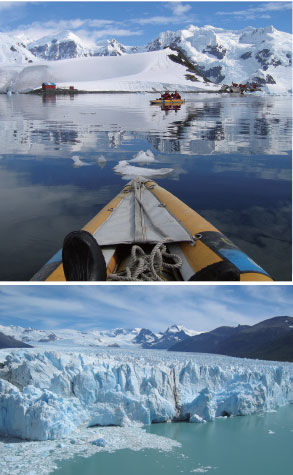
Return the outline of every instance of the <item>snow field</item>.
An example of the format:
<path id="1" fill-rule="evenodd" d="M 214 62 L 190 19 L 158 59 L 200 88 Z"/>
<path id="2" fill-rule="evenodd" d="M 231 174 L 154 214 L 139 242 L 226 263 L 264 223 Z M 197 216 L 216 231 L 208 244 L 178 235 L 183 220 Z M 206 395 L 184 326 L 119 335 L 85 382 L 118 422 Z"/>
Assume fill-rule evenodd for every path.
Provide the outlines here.
<path id="1" fill-rule="evenodd" d="M 77 89 L 87 91 L 105 92 L 110 91 L 123 91 L 134 92 L 141 91 L 148 92 L 161 91 L 165 89 L 177 89 L 191 91 L 219 90 L 221 85 L 213 85 L 206 83 L 199 77 L 196 83 L 186 79 L 186 67 L 172 61 L 168 56 L 173 52 L 169 49 L 160 51 L 140 53 L 114 57 L 110 56 L 75 58 L 56 61 L 43 61 L 29 65 L 20 70 L 19 67 L 13 69 L 11 65 L 0 65 L 0 71 L 2 79 L 0 86 L 0 92 L 5 92 L 9 89 L 15 92 L 24 92 L 41 87 L 42 82 L 55 82 L 58 87 L 68 87 L 72 85 Z M 5 80 L 5 73 L 9 69 L 9 76 Z"/>

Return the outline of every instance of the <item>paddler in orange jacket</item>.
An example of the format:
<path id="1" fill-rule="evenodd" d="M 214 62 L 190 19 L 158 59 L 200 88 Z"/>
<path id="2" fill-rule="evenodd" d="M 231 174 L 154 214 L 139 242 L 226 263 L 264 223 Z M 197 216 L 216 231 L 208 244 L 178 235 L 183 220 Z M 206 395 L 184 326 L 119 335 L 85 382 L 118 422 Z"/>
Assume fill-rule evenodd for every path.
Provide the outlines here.
<path id="1" fill-rule="evenodd" d="M 161 99 L 166 100 L 170 100 L 172 98 L 169 92 L 169 91 L 164 92 L 166 93 L 161 94 Z"/>

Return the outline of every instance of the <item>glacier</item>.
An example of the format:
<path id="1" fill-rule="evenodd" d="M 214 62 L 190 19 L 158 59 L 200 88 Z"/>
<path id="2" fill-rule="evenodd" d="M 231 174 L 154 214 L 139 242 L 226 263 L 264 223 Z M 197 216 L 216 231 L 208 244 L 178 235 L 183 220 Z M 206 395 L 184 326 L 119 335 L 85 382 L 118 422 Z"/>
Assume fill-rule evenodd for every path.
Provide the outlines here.
<path id="1" fill-rule="evenodd" d="M 0 350 L 0 436 L 39 441 L 53 440 L 69 437 L 78 429 L 99 426 L 141 426 L 157 422 L 178 421 L 201 422 L 213 421 L 217 417 L 244 415 L 276 409 L 293 401 L 293 364 L 261 361 L 202 354 L 182 354 L 171 355 L 165 351 L 145 350 L 97 349 L 66 351 L 38 349 Z"/>

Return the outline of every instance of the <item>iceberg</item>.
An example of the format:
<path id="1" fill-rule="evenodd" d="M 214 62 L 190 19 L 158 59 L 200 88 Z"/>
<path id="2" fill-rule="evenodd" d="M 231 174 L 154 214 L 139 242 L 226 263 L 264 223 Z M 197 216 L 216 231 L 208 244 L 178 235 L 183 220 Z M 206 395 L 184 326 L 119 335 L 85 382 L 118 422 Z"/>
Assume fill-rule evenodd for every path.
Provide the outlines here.
<path id="1" fill-rule="evenodd" d="M 144 163 L 150 163 L 155 161 L 154 155 L 151 150 L 148 150 L 144 152 L 143 150 L 139 151 L 129 162 Z"/>
<path id="2" fill-rule="evenodd" d="M 174 170 L 171 168 L 164 168 L 156 169 L 146 168 L 129 165 L 129 161 L 125 160 L 120 160 L 118 164 L 113 167 L 113 170 L 117 173 L 121 174 L 125 179 L 129 179 L 135 176 L 154 177 L 158 178 L 169 174 Z M 134 160 L 129 160 L 132 161 Z"/>
<path id="3" fill-rule="evenodd" d="M 246 415 L 261 411 L 274 410 L 293 401 L 293 364 L 240 359 L 221 356 L 200 354 L 188 355 L 179 353 L 173 356 L 163 351 L 100 349 L 80 351 L 60 351 L 35 349 L 0 351 L 0 429 L 0 435 L 4 437 L 17 437 L 21 439 L 40 441 L 60 439 L 83 427 L 106 426 L 139 426 L 157 422 L 176 421 L 202 422 L 213 421 L 216 417 Z"/>

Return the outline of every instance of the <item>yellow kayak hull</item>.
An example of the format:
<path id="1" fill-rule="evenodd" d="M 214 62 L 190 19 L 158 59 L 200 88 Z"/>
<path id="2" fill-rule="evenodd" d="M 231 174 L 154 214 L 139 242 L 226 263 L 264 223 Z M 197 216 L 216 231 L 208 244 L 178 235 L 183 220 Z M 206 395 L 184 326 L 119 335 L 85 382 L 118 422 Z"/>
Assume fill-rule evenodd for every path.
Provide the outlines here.
<path id="1" fill-rule="evenodd" d="M 190 280 L 205 281 L 226 280 L 224 275 L 229 275 L 231 267 L 237 278 L 227 278 L 227 281 L 236 280 L 245 282 L 254 281 L 274 281 L 264 270 L 236 246 L 231 241 L 209 222 L 175 196 L 152 180 L 135 177 L 142 180 L 143 186 L 149 195 L 148 199 L 157 200 L 156 213 L 166 213 L 187 233 L 182 242 L 175 239 L 168 246 L 169 251 L 178 253 L 184 262 L 182 273 L 180 280 Z M 119 258 L 119 247 L 125 249 L 125 242 L 120 236 L 119 225 L 110 235 L 116 239 L 115 243 L 102 243 L 96 235 L 109 224 L 114 213 L 118 216 L 126 202 L 134 192 L 134 180 L 129 183 L 94 217 L 82 229 L 91 234 L 98 242 L 105 257 L 107 276 L 117 270 Z M 51 282 L 62 282 L 66 281 L 63 267 L 61 250 L 35 275 L 32 280 L 41 280 Z M 134 239 L 134 243 L 127 241 L 129 245 L 138 244 Z M 219 277 L 219 273 L 224 269 L 225 272 Z M 159 214 L 159 222 L 161 222 L 161 215 Z M 226 272 L 227 265 L 230 270 Z M 148 240 L 143 242 L 148 245 Z M 150 242 L 153 246 L 154 241 Z"/>
<path id="2" fill-rule="evenodd" d="M 156 100 L 152 100 L 149 102 L 153 105 L 180 105 L 186 102 L 185 101 L 184 99 L 174 99 L 168 100 L 158 99 L 154 99 Z"/>

